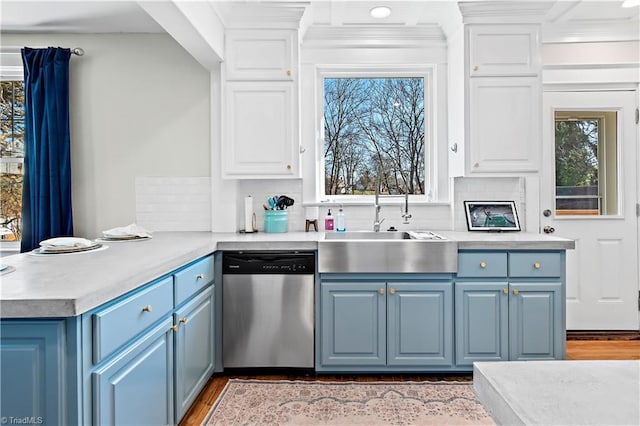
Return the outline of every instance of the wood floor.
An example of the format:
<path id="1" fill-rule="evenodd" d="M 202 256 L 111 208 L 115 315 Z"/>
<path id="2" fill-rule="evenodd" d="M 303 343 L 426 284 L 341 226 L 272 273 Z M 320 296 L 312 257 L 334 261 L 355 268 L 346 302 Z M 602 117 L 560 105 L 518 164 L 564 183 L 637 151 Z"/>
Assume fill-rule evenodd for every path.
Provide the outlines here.
<path id="1" fill-rule="evenodd" d="M 379 381 L 388 380 L 399 381 L 403 380 L 424 381 L 451 380 L 472 380 L 471 374 L 422 375 L 371 375 L 363 376 L 341 375 L 331 375 L 299 374 L 295 375 L 281 374 L 274 374 L 270 375 L 217 375 L 211 378 L 191 408 L 186 414 L 180 424 L 182 426 L 200 425 L 226 384 L 230 378 L 259 379 L 265 379 L 280 380 L 284 379 L 297 380 L 321 380 L 338 381 L 342 380 L 361 381 Z M 568 340 L 567 345 L 567 360 L 635 360 L 640 359 L 640 340 Z"/>

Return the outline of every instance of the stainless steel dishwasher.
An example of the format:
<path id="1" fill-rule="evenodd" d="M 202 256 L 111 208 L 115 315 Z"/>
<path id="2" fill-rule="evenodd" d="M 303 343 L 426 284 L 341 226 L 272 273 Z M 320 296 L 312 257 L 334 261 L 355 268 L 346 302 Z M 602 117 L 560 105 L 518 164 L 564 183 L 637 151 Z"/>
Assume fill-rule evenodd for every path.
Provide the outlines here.
<path id="1" fill-rule="evenodd" d="M 223 367 L 228 368 L 280 367 L 314 368 L 314 294 L 315 252 L 245 251 L 244 252 L 223 252 Z"/>

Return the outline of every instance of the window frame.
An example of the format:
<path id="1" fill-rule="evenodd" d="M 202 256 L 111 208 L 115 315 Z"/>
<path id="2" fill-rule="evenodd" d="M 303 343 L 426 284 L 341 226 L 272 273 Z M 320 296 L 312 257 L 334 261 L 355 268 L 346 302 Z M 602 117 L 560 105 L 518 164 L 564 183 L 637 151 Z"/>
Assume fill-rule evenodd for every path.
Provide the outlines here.
<path id="1" fill-rule="evenodd" d="M 425 177 L 425 194 L 408 196 L 412 203 L 429 203 L 438 200 L 437 193 L 437 176 L 436 158 L 437 154 L 436 145 L 436 125 L 437 121 L 435 105 L 437 105 L 436 66 L 432 65 L 399 66 L 391 65 L 356 65 L 348 66 L 343 65 L 339 66 L 322 66 L 317 68 L 316 107 L 317 139 L 316 148 L 318 165 L 315 176 L 315 184 L 316 202 L 332 204 L 370 204 L 375 195 L 331 195 L 325 194 L 325 169 L 324 146 L 325 142 L 324 127 L 324 78 L 424 78 L 424 117 L 425 129 L 424 133 Z"/>
<path id="2" fill-rule="evenodd" d="M 598 150 L 597 154 L 598 164 L 598 215 L 585 215 L 591 219 L 596 218 L 618 217 L 622 207 L 621 202 L 620 171 L 619 167 L 620 157 L 618 138 L 618 110 L 596 109 L 559 109 L 554 112 L 554 128 L 557 121 L 565 121 L 574 119 L 581 120 L 598 120 Z M 554 198 L 554 210 L 560 218 L 573 218 L 585 216 L 580 214 L 565 213 L 558 215 L 557 202 L 557 194 Z M 609 141 L 609 133 L 612 128 L 614 132 L 614 144 L 612 148 Z M 554 163 L 554 179 L 557 171 Z M 615 211 L 611 214 L 612 205 Z M 556 146 L 554 140 L 554 151 Z M 554 162 L 556 161 L 554 152 Z"/>
<path id="3" fill-rule="evenodd" d="M 19 48 L 8 48 L 0 53 L 0 81 L 24 81 L 24 72 L 22 64 L 21 54 Z M 4 252 L 11 253 L 20 251 L 21 240 L 9 241 L 4 241 L 0 240 L 0 252 Z M 24 173 L 24 157 L 0 157 L 0 163 L 23 163 L 23 175 Z"/>

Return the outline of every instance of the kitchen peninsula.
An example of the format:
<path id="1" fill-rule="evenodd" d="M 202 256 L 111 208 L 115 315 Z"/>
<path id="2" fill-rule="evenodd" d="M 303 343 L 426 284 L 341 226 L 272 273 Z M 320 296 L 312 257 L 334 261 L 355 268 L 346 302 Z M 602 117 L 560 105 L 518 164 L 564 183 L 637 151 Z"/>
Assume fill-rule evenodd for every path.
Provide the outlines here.
<path id="1" fill-rule="evenodd" d="M 23 254 L 1 259 L 10 267 L 3 275 L 0 290 L 3 415 L 40 416 L 44 424 L 67 424 L 116 423 L 126 415 L 129 422 L 177 423 L 211 374 L 221 370 L 221 269 L 219 253 L 232 250 L 318 250 L 325 240 L 324 233 L 243 234 L 198 232 L 184 233 L 155 233 L 153 239 L 140 242 L 111 243 L 106 250 L 69 255 L 38 256 Z M 574 241 L 536 234 L 496 234 L 438 231 L 444 238 L 457 244 L 456 272 L 441 274 L 401 274 L 325 273 L 321 268 L 316 275 L 315 354 L 317 371 L 471 371 L 472 363 L 493 343 L 494 357 L 481 359 L 564 359 L 565 250 L 574 248 Z M 425 344 L 426 355 L 409 361 L 399 346 L 398 358 L 392 357 L 395 332 L 418 332 L 423 327 L 403 323 L 366 325 L 375 332 L 377 359 L 364 362 L 361 356 L 327 344 L 326 336 L 338 332 L 347 333 L 330 340 L 336 343 L 361 329 L 341 325 L 338 317 L 327 317 L 325 307 L 339 299 L 342 291 L 368 299 L 375 292 L 376 306 L 393 306 L 389 299 L 394 292 L 403 301 L 418 293 L 440 308 L 436 329 L 429 329 L 429 333 L 441 333 L 435 345 L 416 334 L 415 345 Z M 541 325 L 548 328 L 542 335 L 531 340 L 526 327 L 535 327 L 538 335 Z M 479 323 L 492 324 L 490 328 L 473 328 Z M 498 317 L 476 318 L 493 311 Z M 362 283 L 373 283 L 372 289 L 362 289 Z M 407 240 L 411 245 L 422 241 Z"/>

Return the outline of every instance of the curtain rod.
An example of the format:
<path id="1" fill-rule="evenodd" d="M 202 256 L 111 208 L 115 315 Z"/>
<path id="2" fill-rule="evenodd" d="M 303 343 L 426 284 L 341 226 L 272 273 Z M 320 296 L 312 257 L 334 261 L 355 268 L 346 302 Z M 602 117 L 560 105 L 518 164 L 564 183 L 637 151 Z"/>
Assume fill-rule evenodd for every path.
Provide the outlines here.
<path id="1" fill-rule="evenodd" d="M 2 46 L 4 47 L 0 47 L 0 53 L 15 54 L 20 54 L 21 50 L 21 47 L 11 46 Z M 70 53 L 79 56 L 83 56 L 85 53 L 84 49 L 77 47 L 70 49 Z"/>

